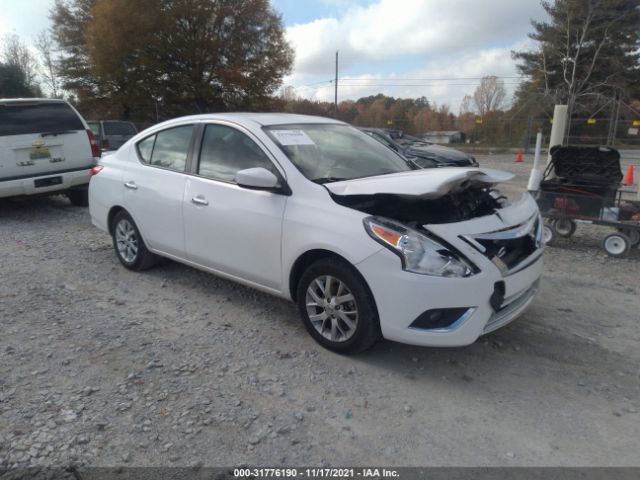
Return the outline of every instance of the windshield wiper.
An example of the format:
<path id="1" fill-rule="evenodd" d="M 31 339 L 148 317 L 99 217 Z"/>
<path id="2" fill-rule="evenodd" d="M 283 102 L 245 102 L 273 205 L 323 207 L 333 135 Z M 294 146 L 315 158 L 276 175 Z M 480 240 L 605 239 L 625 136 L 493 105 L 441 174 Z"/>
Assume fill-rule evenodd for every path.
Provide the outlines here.
<path id="1" fill-rule="evenodd" d="M 41 137 L 50 136 L 56 136 L 62 134 L 74 133 L 76 131 L 74 130 L 64 130 L 62 131 L 56 131 L 44 132 L 40 134 Z"/>
<path id="2" fill-rule="evenodd" d="M 319 178 L 313 179 L 314 182 L 320 184 L 330 183 L 335 182 L 346 180 L 348 180 L 344 178 L 334 177 L 323 177 Z"/>

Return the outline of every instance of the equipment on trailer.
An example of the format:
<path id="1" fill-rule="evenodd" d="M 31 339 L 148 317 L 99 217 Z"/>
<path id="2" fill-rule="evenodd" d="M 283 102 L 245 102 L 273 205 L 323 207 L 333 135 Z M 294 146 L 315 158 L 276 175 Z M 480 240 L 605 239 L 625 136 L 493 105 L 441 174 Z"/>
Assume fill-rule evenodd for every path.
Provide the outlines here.
<path id="1" fill-rule="evenodd" d="M 620 165 L 620 155 L 617 150 L 604 147 L 558 146 L 551 149 L 551 161 L 545 171 L 537 196 L 537 201 L 542 214 L 546 221 L 543 231 L 545 243 L 550 243 L 558 236 L 567 238 L 572 236 L 579 222 L 612 227 L 618 231 L 605 237 L 602 243 L 604 249 L 610 256 L 619 257 L 626 255 L 632 246 L 640 243 L 640 201 L 623 200 L 620 182 L 623 177 Z"/>

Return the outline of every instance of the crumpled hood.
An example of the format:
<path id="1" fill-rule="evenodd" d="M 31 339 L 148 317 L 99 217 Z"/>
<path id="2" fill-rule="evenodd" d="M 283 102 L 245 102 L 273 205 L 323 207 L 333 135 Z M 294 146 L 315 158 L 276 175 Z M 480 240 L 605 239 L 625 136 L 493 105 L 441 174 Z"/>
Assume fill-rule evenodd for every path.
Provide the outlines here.
<path id="1" fill-rule="evenodd" d="M 483 168 L 440 168 L 418 170 L 336 182 L 324 185 L 333 194 L 342 196 L 355 195 L 391 194 L 406 196 L 417 196 L 433 199 L 441 197 L 448 193 L 456 190 L 464 184 L 491 185 L 511 180 L 515 175 L 499 170 Z"/>
<path id="2" fill-rule="evenodd" d="M 469 159 L 469 155 L 456 149 L 433 144 L 435 145 L 415 146 L 408 147 L 409 152 L 419 156 L 423 155 L 427 157 L 441 157 L 449 161 L 460 161 Z"/>

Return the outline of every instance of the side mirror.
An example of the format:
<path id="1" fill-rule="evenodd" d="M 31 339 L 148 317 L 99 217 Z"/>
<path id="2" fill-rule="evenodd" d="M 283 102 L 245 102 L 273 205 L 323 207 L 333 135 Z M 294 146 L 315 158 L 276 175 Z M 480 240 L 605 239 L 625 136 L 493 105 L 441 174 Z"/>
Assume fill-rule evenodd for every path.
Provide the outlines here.
<path id="1" fill-rule="evenodd" d="M 251 168 L 239 171 L 236 173 L 235 178 L 236 183 L 240 186 L 248 188 L 269 190 L 278 188 L 280 186 L 278 178 L 273 173 L 266 169 L 261 167 L 256 168 Z"/>

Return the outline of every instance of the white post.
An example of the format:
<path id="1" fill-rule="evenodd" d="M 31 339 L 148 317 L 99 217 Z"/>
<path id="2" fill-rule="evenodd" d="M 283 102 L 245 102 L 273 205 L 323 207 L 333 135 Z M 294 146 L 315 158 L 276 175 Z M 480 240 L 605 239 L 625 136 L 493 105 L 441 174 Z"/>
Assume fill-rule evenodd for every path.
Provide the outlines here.
<path id="1" fill-rule="evenodd" d="M 549 150 L 547 160 L 547 166 L 551 161 L 551 148 L 557 145 L 562 145 L 567 125 L 568 105 L 555 105 L 552 127 L 550 135 Z M 550 173 L 553 177 L 553 172 Z"/>
<path id="2" fill-rule="evenodd" d="M 540 157 L 541 152 L 542 134 L 541 132 L 538 132 L 536 142 L 534 160 L 531 172 L 527 189 L 531 192 L 535 192 L 538 191 L 543 174 L 539 169 Z"/>

